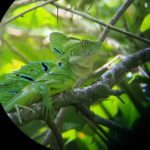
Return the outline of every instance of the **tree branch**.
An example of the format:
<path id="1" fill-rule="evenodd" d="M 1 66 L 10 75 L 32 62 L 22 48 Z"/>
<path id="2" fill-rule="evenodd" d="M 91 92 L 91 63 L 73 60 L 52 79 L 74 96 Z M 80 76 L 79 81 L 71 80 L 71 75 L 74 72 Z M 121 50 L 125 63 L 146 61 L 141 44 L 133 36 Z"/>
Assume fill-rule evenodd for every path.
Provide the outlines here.
<path id="1" fill-rule="evenodd" d="M 58 113 L 54 121 L 59 131 L 60 130 L 61 132 L 61 127 L 63 119 L 64 114 L 66 113 L 68 109 L 65 107 L 66 108 L 61 108 Z M 53 138 L 53 134 L 50 128 L 49 130 L 46 134 L 41 144 L 46 146 L 50 143 L 52 138 Z"/>
<path id="2" fill-rule="evenodd" d="M 104 83 L 108 84 L 110 88 L 111 87 L 115 85 L 113 84 L 115 84 L 122 78 L 124 74 L 131 70 L 133 68 L 138 66 L 139 65 L 144 64 L 142 63 L 150 61 L 150 47 L 148 48 L 146 48 L 129 56 L 125 57 L 122 61 L 113 67 L 108 71 L 104 74 L 102 76 Z"/>
<path id="3" fill-rule="evenodd" d="M 99 38 L 99 41 L 103 42 L 107 36 L 109 34 L 110 30 L 108 26 L 109 25 L 115 25 L 119 18 L 121 17 L 128 7 L 132 4 L 134 0 L 126 0 L 126 1 L 117 11 L 113 17 L 110 21 L 108 25 L 107 25 L 105 29 L 101 34 Z"/>
<path id="4" fill-rule="evenodd" d="M 92 104 L 98 101 L 100 101 L 104 98 L 107 98 L 110 94 L 111 96 L 112 92 L 110 88 L 120 81 L 124 74 L 128 72 L 133 68 L 138 66 L 145 62 L 150 61 L 150 48 L 146 48 L 132 55 L 126 57 L 119 63 L 102 75 L 103 80 L 97 82 L 92 85 L 85 87 L 81 89 L 78 88 L 55 96 L 52 96 L 53 101 L 53 105 L 54 109 L 58 109 L 58 110 L 63 107 L 70 106 L 76 104 Z M 31 107 L 36 113 L 34 114 L 30 114 L 32 113 L 26 110 L 22 110 L 20 113 L 22 120 L 23 123 L 29 122 L 29 121 L 37 119 L 41 119 L 42 105 L 40 101 L 39 103 L 31 105 Z M 10 115 L 9 113 L 10 118 L 17 124 L 19 124 L 18 120 L 17 122 L 17 117 L 16 113 L 11 113 Z"/>

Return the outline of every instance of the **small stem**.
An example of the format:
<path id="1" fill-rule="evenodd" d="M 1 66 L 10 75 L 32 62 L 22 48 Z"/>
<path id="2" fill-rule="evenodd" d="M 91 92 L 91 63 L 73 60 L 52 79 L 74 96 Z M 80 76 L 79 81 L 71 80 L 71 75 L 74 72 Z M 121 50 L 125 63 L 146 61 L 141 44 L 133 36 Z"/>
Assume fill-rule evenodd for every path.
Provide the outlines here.
<path id="1" fill-rule="evenodd" d="M 86 107 L 84 106 L 79 105 L 81 106 L 77 105 L 79 106 L 77 106 L 79 111 L 80 111 L 82 115 L 86 116 L 87 118 L 93 122 L 97 123 L 95 124 L 103 125 L 109 128 L 115 129 L 121 131 L 127 131 L 127 129 L 119 124 L 113 121 L 105 119 L 95 114 Z"/>
<path id="2" fill-rule="evenodd" d="M 107 25 L 105 29 L 100 36 L 99 39 L 100 42 L 103 42 L 107 36 L 109 34 L 110 30 L 108 26 L 109 25 L 115 25 L 118 20 L 123 14 L 126 10 L 133 2 L 135 0 L 126 0 L 126 2 L 118 9 L 116 13 L 110 21 L 108 25 Z"/>
<path id="3" fill-rule="evenodd" d="M 9 49 L 10 47 L 10 50 L 22 59 L 25 63 L 29 63 L 31 61 L 27 60 L 29 59 L 27 58 L 21 53 L 20 52 L 20 51 L 6 40 L 4 39 L 2 39 L 8 47 Z"/>
<path id="4" fill-rule="evenodd" d="M 91 74 L 91 76 L 95 76 L 100 75 L 105 71 L 110 69 L 114 64 L 115 66 L 115 61 L 118 61 L 119 58 L 120 60 L 123 59 L 124 56 L 120 54 L 119 54 L 116 56 L 111 60 L 96 70 Z"/>
<path id="5" fill-rule="evenodd" d="M 81 108 L 82 110 L 82 107 L 79 108 L 78 106 L 76 107 L 75 105 L 75 107 L 77 111 L 85 121 L 88 125 L 93 131 L 94 132 L 95 132 L 102 141 L 111 149 L 113 146 L 112 142 L 110 141 L 112 141 L 109 137 L 109 141 L 108 139 L 108 135 L 107 135 L 103 132 L 102 131 L 98 124 L 97 124 L 86 115 L 81 112 L 80 109 Z"/>

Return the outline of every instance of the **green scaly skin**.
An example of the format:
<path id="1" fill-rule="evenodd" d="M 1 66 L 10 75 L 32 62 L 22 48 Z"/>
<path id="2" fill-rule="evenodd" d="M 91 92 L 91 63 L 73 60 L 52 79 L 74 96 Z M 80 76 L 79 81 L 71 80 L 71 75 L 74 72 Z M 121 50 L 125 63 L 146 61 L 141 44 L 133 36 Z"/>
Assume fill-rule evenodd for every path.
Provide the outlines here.
<path id="1" fill-rule="evenodd" d="M 86 40 L 81 40 L 74 38 L 65 36 L 63 33 L 53 32 L 50 37 L 51 43 L 51 47 L 54 51 L 58 55 L 60 59 L 58 63 L 55 63 L 50 61 L 40 62 L 36 62 L 30 63 L 18 70 L 13 72 L 14 73 L 3 75 L 5 76 L 0 77 L 0 101 L 4 107 L 7 113 L 8 112 L 14 111 L 15 106 L 18 105 L 27 106 L 33 103 L 42 99 L 44 107 L 46 111 L 50 111 L 52 106 L 51 107 L 51 103 L 50 96 L 71 89 L 77 85 L 77 82 L 82 79 L 86 79 L 92 71 L 93 57 L 96 52 L 97 52 L 99 47 L 100 47 L 100 43 L 98 42 Z"/>

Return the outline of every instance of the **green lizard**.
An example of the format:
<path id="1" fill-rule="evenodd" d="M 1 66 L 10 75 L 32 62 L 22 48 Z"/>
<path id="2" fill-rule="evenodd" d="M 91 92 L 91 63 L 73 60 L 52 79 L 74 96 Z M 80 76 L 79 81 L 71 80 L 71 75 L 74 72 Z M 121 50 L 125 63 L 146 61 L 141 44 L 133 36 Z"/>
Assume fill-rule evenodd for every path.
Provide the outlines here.
<path id="1" fill-rule="evenodd" d="M 0 77 L 0 101 L 4 107 L 5 111 L 8 112 L 14 111 L 16 106 L 19 105 L 23 106 L 27 106 L 37 101 L 42 100 L 44 109 L 47 113 L 51 110 L 51 100 L 50 96 L 71 89 L 76 86 L 80 84 L 81 79 L 86 79 L 92 71 L 93 57 L 96 52 L 97 52 L 100 45 L 100 42 L 97 41 L 81 40 L 74 38 L 65 36 L 63 33 L 53 32 L 50 36 L 51 46 L 52 50 L 58 54 L 60 59 L 57 63 L 50 61 L 35 62 L 27 64 L 20 69 L 10 74 L 7 74 Z"/>

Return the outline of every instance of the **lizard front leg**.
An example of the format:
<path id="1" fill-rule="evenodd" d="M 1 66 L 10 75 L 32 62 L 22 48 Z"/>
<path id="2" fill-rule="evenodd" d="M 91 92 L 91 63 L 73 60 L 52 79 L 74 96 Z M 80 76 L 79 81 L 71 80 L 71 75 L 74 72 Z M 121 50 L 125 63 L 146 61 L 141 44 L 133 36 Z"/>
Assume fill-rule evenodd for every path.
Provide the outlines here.
<path id="1" fill-rule="evenodd" d="M 56 140 L 54 141 L 56 141 L 55 148 L 57 145 L 58 149 L 57 147 L 58 150 L 63 150 L 64 144 L 63 145 L 63 140 L 61 134 L 58 130 L 55 123 L 54 122 L 52 114 L 52 105 L 51 98 L 49 94 L 50 91 L 49 90 L 48 86 L 44 85 L 45 86 L 41 86 L 42 101 L 43 105 L 43 110 L 42 114 L 44 115 L 45 120 L 44 120 L 45 122 L 52 131 L 54 136 Z"/>

